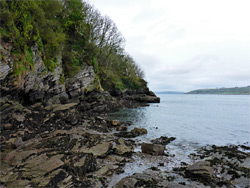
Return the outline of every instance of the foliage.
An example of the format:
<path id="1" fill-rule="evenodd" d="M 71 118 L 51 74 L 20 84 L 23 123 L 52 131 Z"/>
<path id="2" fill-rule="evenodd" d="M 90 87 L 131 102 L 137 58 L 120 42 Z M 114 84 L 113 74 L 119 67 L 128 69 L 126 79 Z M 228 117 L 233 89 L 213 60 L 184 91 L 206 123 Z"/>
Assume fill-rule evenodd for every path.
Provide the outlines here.
<path id="1" fill-rule="evenodd" d="M 203 89 L 191 91 L 186 94 L 212 94 L 229 95 L 250 95 L 250 86 L 246 87 L 242 87 L 228 88 L 211 89 Z"/>
<path id="2" fill-rule="evenodd" d="M 100 12 L 87 2 L 79 0 L 24 0 L 20 1 L 12 0 L 0 0 L 0 6 L 1 10 L 0 15 L 0 36 L 2 40 L 13 44 L 13 53 L 15 57 L 15 74 L 20 75 L 33 67 L 33 64 L 31 47 L 36 46 L 42 55 L 43 60 L 48 70 L 53 71 L 56 67 L 57 57 L 62 56 L 63 66 L 65 77 L 72 77 L 86 65 L 92 65 L 103 87 L 108 90 L 113 88 L 122 89 L 128 88 L 135 89 L 146 86 L 147 83 L 143 80 L 144 73 L 135 62 L 132 57 L 127 54 L 124 50 L 124 45 L 125 41 L 115 24 L 109 17 L 100 15 Z"/>

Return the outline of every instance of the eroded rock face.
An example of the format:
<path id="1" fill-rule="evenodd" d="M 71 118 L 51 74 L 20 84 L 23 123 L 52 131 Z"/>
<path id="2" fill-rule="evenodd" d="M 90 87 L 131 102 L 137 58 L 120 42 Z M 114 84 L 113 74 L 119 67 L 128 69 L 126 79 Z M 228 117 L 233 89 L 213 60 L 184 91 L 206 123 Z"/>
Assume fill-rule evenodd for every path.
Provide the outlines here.
<path id="1" fill-rule="evenodd" d="M 161 145 L 154 144 L 148 143 L 142 143 L 142 144 L 141 148 L 143 153 L 154 155 L 164 155 L 165 146 Z"/>
<path id="2" fill-rule="evenodd" d="M 61 83 L 60 78 L 64 76 L 62 70 L 62 64 L 60 55 L 57 58 L 57 62 L 54 62 L 56 66 L 53 72 L 48 71 L 45 66 L 40 54 L 36 47 L 32 47 L 33 59 L 34 64 L 33 68 L 24 72 L 20 76 L 12 74 L 14 63 L 10 50 L 12 48 L 7 44 L 2 42 L 0 49 L 1 54 L 5 56 L 5 61 L 1 61 L 0 64 L 1 69 L 0 74 L 0 80 L 1 82 L 0 87 L 1 95 L 5 96 L 9 95 L 10 98 L 17 100 L 23 103 L 32 103 L 44 101 L 53 96 L 61 93 L 65 91 L 64 83 Z"/>
<path id="3" fill-rule="evenodd" d="M 95 74 L 93 67 L 94 66 L 87 66 L 83 69 L 72 78 L 66 80 L 66 90 L 70 97 L 74 98 L 81 95 L 82 93 L 83 95 L 85 91 L 91 91 L 98 87 L 100 87 L 100 90 L 102 90 L 99 83 L 98 79 Z"/>

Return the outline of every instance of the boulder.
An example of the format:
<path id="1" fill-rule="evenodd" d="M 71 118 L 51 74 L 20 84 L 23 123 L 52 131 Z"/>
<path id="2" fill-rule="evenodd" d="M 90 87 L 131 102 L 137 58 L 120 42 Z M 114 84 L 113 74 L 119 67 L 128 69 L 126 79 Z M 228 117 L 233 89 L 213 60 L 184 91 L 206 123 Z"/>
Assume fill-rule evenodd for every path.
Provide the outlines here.
<path id="1" fill-rule="evenodd" d="M 147 134 L 148 133 L 146 129 L 144 128 L 136 128 L 135 126 L 135 128 L 131 130 L 131 132 L 139 136 L 140 135 Z"/>
<path id="2" fill-rule="evenodd" d="M 111 125 L 114 126 L 119 126 L 120 125 L 120 121 L 118 120 L 111 120 Z"/>
<path id="3" fill-rule="evenodd" d="M 165 146 L 161 145 L 154 144 L 148 143 L 142 143 L 141 150 L 142 148 L 142 153 L 144 153 L 152 155 L 164 155 Z"/>
<path id="4" fill-rule="evenodd" d="M 213 177 L 214 177 L 214 173 L 212 167 L 210 167 L 210 162 L 206 161 L 198 161 L 192 165 L 188 166 L 186 170 L 185 171 L 185 175 L 191 179 L 196 180 L 197 180 L 206 184 L 210 183 Z"/>

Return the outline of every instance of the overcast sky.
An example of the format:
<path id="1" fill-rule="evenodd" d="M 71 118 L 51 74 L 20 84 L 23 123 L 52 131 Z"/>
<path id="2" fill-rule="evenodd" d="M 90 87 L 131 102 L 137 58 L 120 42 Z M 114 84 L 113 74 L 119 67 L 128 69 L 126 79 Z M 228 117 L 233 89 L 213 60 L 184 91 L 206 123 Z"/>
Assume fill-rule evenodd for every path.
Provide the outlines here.
<path id="1" fill-rule="evenodd" d="M 132 56 L 145 72 L 150 89 L 154 91 L 188 91 L 196 89 L 207 88 L 245 86 L 250 85 L 250 0 L 90 0 L 89 2 L 99 9 L 103 15 L 108 15 L 116 24 L 118 28 L 126 40 L 126 51 Z"/>

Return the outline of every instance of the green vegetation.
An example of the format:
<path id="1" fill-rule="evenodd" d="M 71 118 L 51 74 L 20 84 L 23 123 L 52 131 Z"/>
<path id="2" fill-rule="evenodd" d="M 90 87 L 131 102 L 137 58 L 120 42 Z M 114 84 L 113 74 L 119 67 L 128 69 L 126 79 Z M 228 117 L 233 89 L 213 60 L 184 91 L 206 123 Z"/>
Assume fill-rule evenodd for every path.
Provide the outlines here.
<path id="1" fill-rule="evenodd" d="M 135 62 L 132 57 L 127 54 L 124 50 L 124 39 L 117 28 L 115 24 L 109 17 L 100 15 L 100 12 L 88 3 L 80 0 L 24 0 L 20 1 L 12 0 L 0 0 L 0 34 L 1 40 L 13 44 L 12 52 L 15 62 L 15 67 L 14 74 L 20 76 L 29 70 L 33 69 L 34 65 L 31 47 L 37 47 L 43 59 L 45 65 L 49 71 L 54 71 L 57 65 L 57 58 L 61 56 L 62 58 L 64 74 L 66 78 L 72 77 L 82 69 L 85 65 L 92 65 L 104 89 L 108 90 L 113 88 L 122 89 L 129 88 L 134 89 L 143 87 L 147 84 L 143 79 L 144 75 L 142 71 Z"/>
<path id="2" fill-rule="evenodd" d="M 248 87 L 243 87 L 227 88 L 211 89 L 203 89 L 191 91 L 185 94 L 212 94 L 229 95 L 250 95 L 250 86 L 246 86 Z"/>

